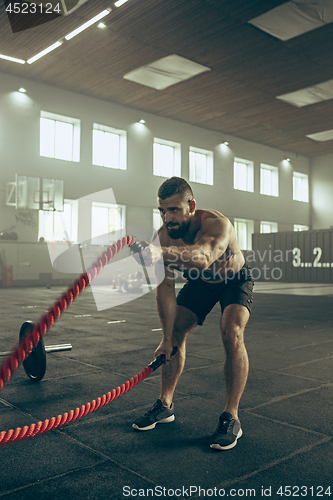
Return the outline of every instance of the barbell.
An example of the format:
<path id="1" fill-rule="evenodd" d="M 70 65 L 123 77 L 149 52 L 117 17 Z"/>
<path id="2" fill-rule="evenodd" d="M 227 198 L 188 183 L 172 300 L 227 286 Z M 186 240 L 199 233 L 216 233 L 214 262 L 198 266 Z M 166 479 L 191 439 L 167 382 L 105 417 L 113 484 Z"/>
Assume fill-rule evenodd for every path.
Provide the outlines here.
<path id="1" fill-rule="evenodd" d="M 53 352 L 67 351 L 72 349 L 72 344 L 62 344 L 45 346 L 42 338 L 37 345 L 23 362 L 24 369 L 29 378 L 34 382 L 40 381 L 44 376 L 46 369 L 46 353 Z M 32 321 L 26 321 L 21 326 L 19 334 L 19 343 L 34 329 L 35 325 Z M 7 352 L 0 352 L 0 357 L 9 356 L 13 353 L 9 351 Z"/>

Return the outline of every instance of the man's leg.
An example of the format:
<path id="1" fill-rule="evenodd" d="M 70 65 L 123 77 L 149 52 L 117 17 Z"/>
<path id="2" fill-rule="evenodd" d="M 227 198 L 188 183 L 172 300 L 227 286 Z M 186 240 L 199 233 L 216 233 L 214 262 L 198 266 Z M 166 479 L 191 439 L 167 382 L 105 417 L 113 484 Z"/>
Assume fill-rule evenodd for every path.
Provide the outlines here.
<path id="1" fill-rule="evenodd" d="M 234 418 L 238 418 L 238 408 L 241 397 L 244 391 L 248 376 L 249 366 L 248 356 L 244 341 L 244 331 L 250 315 L 248 309 L 244 306 L 237 304 L 231 304 L 224 309 L 221 320 L 221 326 L 222 338 L 226 353 L 226 359 L 224 368 L 226 388 L 226 402 L 225 411 L 229 412 Z"/>
<path id="2" fill-rule="evenodd" d="M 174 327 L 172 340 L 173 346 L 177 346 L 178 350 L 176 354 L 165 364 L 161 368 L 161 392 L 160 397 L 153 406 L 146 414 L 136 420 L 133 424 L 133 428 L 141 431 L 154 429 L 157 423 L 168 423 L 174 421 L 175 417 L 173 407 L 171 406 L 173 398 L 174 391 L 185 364 L 186 348 L 186 338 L 196 325 L 198 320 L 196 315 L 187 308 L 182 306 L 177 306 L 175 323 Z"/>
<path id="3" fill-rule="evenodd" d="M 219 423 L 215 432 L 212 437 L 210 447 L 217 450 L 228 450 L 234 447 L 237 443 L 238 438 L 242 437 L 242 431 L 240 422 L 238 418 L 238 406 L 247 381 L 249 365 L 247 353 L 244 342 L 244 330 L 249 318 L 249 312 L 247 308 L 239 304 L 231 304 L 225 308 L 222 315 L 221 324 L 222 337 L 226 353 L 226 358 L 224 370 L 225 374 L 226 390 L 226 406 L 219 419 Z"/>
<path id="4" fill-rule="evenodd" d="M 160 398 L 165 406 L 170 407 L 173 399 L 173 395 L 179 378 L 184 368 L 186 355 L 186 338 L 195 327 L 198 320 L 197 316 L 187 308 L 182 306 L 177 306 L 176 316 L 173 333 L 173 346 L 176 346 L 178 349 L 177 353 L 172 357 L 172 359 L 161 367 L 161 389 Z"/>

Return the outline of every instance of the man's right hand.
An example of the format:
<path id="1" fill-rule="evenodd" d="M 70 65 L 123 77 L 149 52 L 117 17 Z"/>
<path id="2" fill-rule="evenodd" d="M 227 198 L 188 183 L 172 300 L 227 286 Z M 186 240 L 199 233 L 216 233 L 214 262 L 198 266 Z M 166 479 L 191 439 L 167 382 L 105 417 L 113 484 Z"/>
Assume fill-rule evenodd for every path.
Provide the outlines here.
<path id="1" fill-rule="evenodd" d="M 154 355 L 156 359 L 159 355 L 164 354 L 166 362 L 170 361 L 171 357 L 171 354 L 173 350 L 173 346 L 171 341 L 165 341 L 163 339 L 155 351 Z"/>

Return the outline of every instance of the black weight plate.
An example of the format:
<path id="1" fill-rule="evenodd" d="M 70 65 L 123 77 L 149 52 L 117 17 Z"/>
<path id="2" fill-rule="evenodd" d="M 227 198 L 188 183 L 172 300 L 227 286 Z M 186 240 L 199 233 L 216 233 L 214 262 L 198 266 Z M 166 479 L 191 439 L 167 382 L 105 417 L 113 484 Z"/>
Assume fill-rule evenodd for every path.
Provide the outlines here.
<path id="1" fill-rule="evenodd" d="M 41 380 L 44 376 L 46 369 L 46 353 L 43 340 L 42 338 L 37 345 L 32 351 L 28 357 L 24 360 L 23 365 L 25 371 L 28 376 L 32 381 L 37 382 Z M 32 331 L 35 325 L 32 322 L 28 321 L 23 323 L 20 330 L 19 337 L 20 342 Z"/>

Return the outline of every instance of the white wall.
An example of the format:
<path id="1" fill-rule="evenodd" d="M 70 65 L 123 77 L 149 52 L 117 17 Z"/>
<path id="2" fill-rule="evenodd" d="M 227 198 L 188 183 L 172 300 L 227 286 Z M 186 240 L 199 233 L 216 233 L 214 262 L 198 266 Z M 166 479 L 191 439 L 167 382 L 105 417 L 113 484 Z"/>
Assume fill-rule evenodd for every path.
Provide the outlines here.
<path id="1" fill-rule="evenodd" d="M 263 146 L 229 136 L 224 136 L 202 128 L 163 118 L 89 97 L 4 74 L 0 75 L 0 230 L 15 225 L 21 241 L 37 241 L 37 212 L 31 214 L 30 225 L 16 220 L 15 215 L 26 216 L 16 212 L 14 208 L 5 206 L 5 187 L 7 182 L 14 181 L 16 173 L 20 174 L 62 179 L 65 183 L 65 198 L 74 199 L 112 187 L 117 203 L 127 205 L 127 225 L 152 225 L 152 210 L 156 205 L 156 191 L 165 178 L 153 176 L 152 171 L 153 152 L 152 145 L 154 137 L 182 143 L 182 176 L 188 180 L 188 148 L 192 146 L 214 151 L 214 187 L 191 183 L 199 208 L 215 208 L 231 218 L 237 217 L 255 220 L 255 232 L 259 232 L 260 220 L 278 222 L 280 231 L 292 230 L 294 223 L 309 225 L 310 221 L 310 208 L 308 203 L 293 202 L 292 197 L 292 170 L 310 174 L 309 160 L 301 156 L 297 157 L 276 149 Z M 39 117 L 42 110 L 81 119 L 81 161 L 77 163 L 39 157 Z M 92 166 L 92 127 L 94 122 L 126 130 L 128 134 L 127 171 Z M 246 193 L 233 190 L 233 160 L 235 156 L 254 161 L 255 173 L 255 193 Z M 259 171 L 261 162 L 280 168 L 280 196 L 277 198 L 259 195 Z M 288 155 L 291 159 L 291 166 L 283 166 L 283 160 Z M 26 95 L 16 92 L 21 87 L 28 89 Z M 219 145 L 224 140 L 229 140 L 229 147 Z M 142 118 L 146 120 L 145 126 L 136 123 Z"/>
<path id="2" fill-rule="evenodd" d="M 333 227 L 333 154 L 321 157 L 311 160 L 311 177 L 312 181 L 311 188 L 311 221 L 313 229 L 323 229 Z"/>

